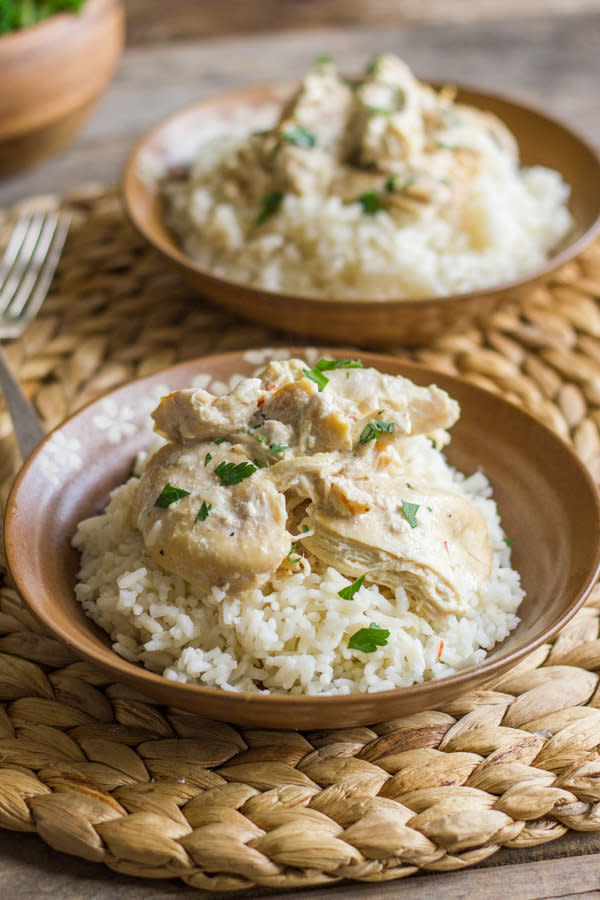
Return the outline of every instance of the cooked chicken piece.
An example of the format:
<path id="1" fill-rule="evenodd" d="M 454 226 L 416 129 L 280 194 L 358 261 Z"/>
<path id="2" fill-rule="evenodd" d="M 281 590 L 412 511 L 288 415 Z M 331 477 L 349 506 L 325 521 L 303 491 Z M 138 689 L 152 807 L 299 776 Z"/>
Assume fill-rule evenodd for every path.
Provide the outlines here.
<path id="1" fill-rule="evenodd" d="M 174 392 L 162 398 L 159 405 L 152 414 L 156 431 L 174 442 L 190 440 L 216 440 L 245 430 L 249 421 L 258 407 L 260 397 L 264 394 L 264 384 L 257 378 L 246 378 L 239 382 L 230 393 L 222 396 L 216 396 L 202 389 L 185 389 Z"/>
<path id="2" fill-rule="evenodd" d="M 373 193 L 386 197 L 385 189 L 386 175 L 379 172 L 362 169 L 355 167 L 345 166 L 338 168 L 331 185 L 331 194 L 340 197 L 344 203 L 354 203 L 362 194 Z"/>
<path id="3" fill-rule="evenodd" d="M 454 112 L 458 120 L 464 124 L 475 147 L 479 146 L 480 136 L 487 132 L 502 151 L 518 163 L 519 149 L 516 139 L 505 123 L 492 113 L 488 111 L 460 104 L 455 104 Z"/>
<path id="4" fill-rule="evenodd" d="M 354 515 L 368 511 L 372 504 L 372 486 L 375 475 L 382 471 L 384 467 L 377 467 L 370 459 L 367 464 L 361 455 L 320 452 L 307 456 L 293 457 L 279 462 L 269 470 L 269 474 L 277 489 L 287 496 L 288 509 L 309 500 L 316 505 L 331 508 L 343 516 Z"/>
<path id="5" fill-rule="evenodd" d="M 132 519 L 142 534 L 147 551 L 161 566 L 204 590 L 216 586 L 233 594 L 264 584 L 289 553 L 292 539 L 286 528 L 287 515 L 284 496 L 275 488 L 265 469 L 257 469 L 238 483 L 225 483 L 215 470 L 221 464 L 235 466 L 251 465 L 242 447 L 198 441 L 189 445 L 169 444 L 152 456 L 139 482 L 132 508 Z M 173 490 L 190 492 L 174 500 Z"/>
<path id="6" fill-rule="evenodd" d="M 487 529 L 484 519 L 470 503 L 459 496 L 416 485 L 409 487 L 405 479 L 382 477 L 370 483 L 370 507 L 352 516 L 341 511 L 330 485 L 321 502 L 312 501 L 307 507 L 303 523 L 308 529 L 302 545 L 324 563 L 333 566 L 353 580 L 366 573 L 366 580 L 392 588 L 403 587 L 419 612 L 464 614 L 467 610 L 470 596 L 481 587 L 491 571 L 492 553 L 487 540 Z"/>
<path id="7" fill-rule="evenodd" d="M 157 430 L 173 441 L 214 439 L 226 437 L 244 445 L 263 462 L 273 462 L 272 447 L 278 444 L 294 455 L 338 450 L 350 451 L 363 441 L 365 429 L 373 429 L 379 446 L 409 435 L 431 432 L 450 427 L 459 416 L 459 405 L 437 386 L 419 387 L 406 378 L 384 374 L 370 368 L 333 368 L 322 373 L 328 380 L 322 391 L 312 378 L 305 362 L 296 359 L 272 362 L 255 378 L 243 380 L 227 395 L 218 398 L 202 390 L 179 391 L 165 397 L 153 415 Z"/>
<path id="8" fill-rule="evenodd" d="M 277 131 L 289 130 L 293 127 L 300 127 L 314 137 L 316 146 L 323 148 L 334 158 L 339 158 L 343 147 L 344 135 L 353 100 L 353 91 L 338 75 L 332 62 L 318 65 L 305 76 L 298 90 L 284 108 L 277 127 Z"/>
<path id="9" fill-rule="evenodd" d="M 283 131 L 279 143 L 273 153 L 271 161 L 272 169 L 272 190 L 301 194 L 312 194 L 316 193 L 325 194 L 329 191 L 335 168 L 335 160 L 324 148 L 316 146 L 306 147 L 297 146 L 289 142 L 286 136 L 295 134 L 294 126 L 290 125 L 289 131 Z"/>
<path id="10" fill-rule="evenodd" d="M 381 171 L 393 170 L 399 163 L 419 156 L 423 150 L 425 138 L 421 105 L 423 93 L 422 87 L 404 62 L 391 55 L 383 55 L 373 62 L 369 73 L 356 91 L 350 127 L 350 143 L 355 146 L 351 152 L 362 166 L 372 166 Z"/>

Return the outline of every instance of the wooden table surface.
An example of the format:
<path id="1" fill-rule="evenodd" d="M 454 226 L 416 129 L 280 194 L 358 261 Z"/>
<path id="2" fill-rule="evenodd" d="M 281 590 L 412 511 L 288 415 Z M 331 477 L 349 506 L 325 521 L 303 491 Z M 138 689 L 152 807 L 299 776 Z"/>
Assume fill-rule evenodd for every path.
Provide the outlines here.
<path id="1" fill-rule="evenodd" d="M 247 84 L 301 75 L 317 55 L 330 54 L 345 72 L 360 71 L 375 52 L 390 51 L 400 54 L 421 77 L 472 84 L 525 101 L 565 121 L 598 148 L 600 144 L 600 107 L 598 100 L 600 68 L 600 4 L 585 4 L 585 12 L 550 17 L 437 24 L 368 26 L 303 30 L 147 44 L 128 47 L 114 81 L 83 133 L 67 152 L 26 175 L 0 182 L 0 205 L 11 205 L 35 193 L 66 192 L 87 182 L 110 184 L 117 181 L 129 150 L 136 138 L 167 114 L 194 100 Z M 350 884 L 281 895 L 335 900 L 434 897 L 505 898 L 509 890 L 515 898 L 597 897 L 600 883 L 600 836 L 570 834 L 561 840 L 526 851 L 501 851 L 479 867 L 449 874 L 424 875 L 380 885 Z M 43 897 L 146 900 L 200 895 L 178 882 L 160 883 L 118 876 L 103 867 L 51 851 L 36 835 L 0 832 L 0 896 L 17 900 Z M 280 896 L 257 891 L 250 896 Z"/>

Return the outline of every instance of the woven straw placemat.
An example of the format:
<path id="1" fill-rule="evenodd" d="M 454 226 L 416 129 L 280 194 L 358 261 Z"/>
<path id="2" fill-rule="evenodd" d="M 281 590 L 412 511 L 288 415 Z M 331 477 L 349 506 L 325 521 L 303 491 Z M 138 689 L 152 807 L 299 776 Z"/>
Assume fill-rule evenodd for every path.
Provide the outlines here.
<path id="1" fill-rule="evenodd" d="M 205 890 L 224 891 L 256 887 L 292 888 L 351 879 L 374 882 L 402 877 L 421 870 L 448 871 L 473 865 L 504 847 L 529 847 L 554 840 L 569 830 L 600 831 L 600 587 L 552 645 L 544 645 L 497 682 L 439 709 L 369 727 L 303 733 L 240 729 L 155 705 L 81 661 L 40 630 L 5 575 L 0 592 L 0 828 L 35 832 L 53 848 L 144 878 L 175 878 Z M 196 298 L 128 226 L 116 192 L 91 187 L 61 201 L 73 210 L 73 223 L 61 264 L 42 312 L 19 341 L 5 348 L 11 364 L 49 427 L 102 392 L 180 360 L 220 350 L 282 344 L 286 337 L 242 322 Z M 600 473 L 600 249 L 599 242 L 559 272 L 546 287 L 534 289 L 520 308 L 504 308 L 479 328 L 445 337 L 410 355 L 500 392 L 529 409 L 571 442 L 597 479 Z M 0 478 L 4 499 L 18 463 L 9 417 L 0 409 Z M 17 210 L 0 212 L 0 247 L 6 238 Z M 55 205 L 57 197 L 30 200 Z"/>

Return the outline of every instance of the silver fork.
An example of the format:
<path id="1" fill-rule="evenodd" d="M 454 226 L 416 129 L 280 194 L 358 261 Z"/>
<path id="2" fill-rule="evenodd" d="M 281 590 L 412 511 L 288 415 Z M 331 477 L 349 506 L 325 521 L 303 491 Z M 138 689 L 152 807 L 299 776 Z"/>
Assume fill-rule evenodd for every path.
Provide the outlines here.
<path id="1" fill-rule="evenodd" d="M 69 216 L 56 212 L 32 212 L 22 216 L 16 223 L 0 263 L 0 342 L 18 338 L 37 314 L 46 296 L 64 245 L 69 225 Z M 39 416 L 10 369 L 0 345 L 0 385 L 13 425 L 21 455 L 24 461 L 45 435 Z"/>

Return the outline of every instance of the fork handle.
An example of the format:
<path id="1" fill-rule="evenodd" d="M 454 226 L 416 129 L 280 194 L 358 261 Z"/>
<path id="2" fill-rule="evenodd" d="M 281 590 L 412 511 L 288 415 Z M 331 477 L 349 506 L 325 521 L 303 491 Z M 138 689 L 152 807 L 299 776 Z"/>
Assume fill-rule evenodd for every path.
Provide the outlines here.
<path id="1" fill-rule="evenodd" d="M 4 397 L 13 425 L 18 445 L 23 461 L 27 459 L 37 445 L 46 435 L 40 419 L 32 404 L 24 393 L 19 383 L 13 374 L 0 347 L 0 388 Z"/>

